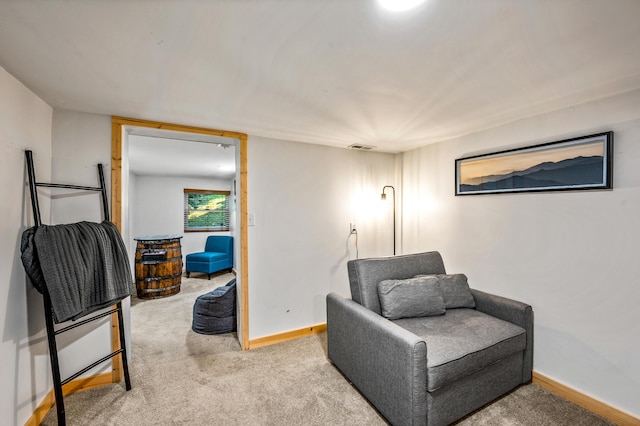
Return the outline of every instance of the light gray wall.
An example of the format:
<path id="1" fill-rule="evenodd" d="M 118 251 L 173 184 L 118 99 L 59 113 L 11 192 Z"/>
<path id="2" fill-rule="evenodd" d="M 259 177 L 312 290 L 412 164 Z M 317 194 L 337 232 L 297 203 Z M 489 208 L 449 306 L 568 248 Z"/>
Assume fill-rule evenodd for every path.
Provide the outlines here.
<path id="1" fill-rule="evenodd" d="M 248 212 L 255 214 L 255 226 L 249 226 L 249 335 L 253 339 L 326 322 L 325 295 L 333 290 L 349 296 L 346 261 L 356 257 L 355 238 L 349 235 L 349 223 L 356 223 L 359 236 L 359 257 L 390 255 L 393 248 L 391 211 L 379 200 L 382 187 L 388 184 L 397 185 L 395 155 L 351 150 L 255 137 L 250 137 L 248 155 L 249 187 Z"/>
<path id="2" fill-rule="evenodd" d="M 533 306 L 535 317 L 534 370 L 640 418 L 640 338 L 640 296 L 638 250 L 640 238 L 640 90 L 520 121 L 476 134 L 414 150 L 403 155 L 404 219 L 404 251 L 441 250 L 448 272 L 466 272 L 471 286 L 524 301 Z M 593 134 L 608 130 L 614 131 L 614 189 L 610 191 L 557 192 L 466 196 L 454 197 L 454 159 L 469 155 Z"/>
<path id="3" fill-rule="evenodd" d="M 20 239 L 23 231 L 34 224 L 25 165 L 25 149 L 33 150 L 36 176 L 39 181 L 46 182 L 51 180 L 51 134 L 52 108 L 0 67 L 0 218 L 0 341 L 0 411 L 3 424 L 12 425 L 22 425 L 32 414 L 42 398 L 52 387 L 45 327 L 42 296 L 27 281 L 20 258 Z M 38 192 L 43 223 L 50 223 L 50 198 L 46 189 Z"/>
<path id="4" fill-rule="evenodd" d="M 54 110 L 52 134 L 53 141 L 52 162 L 52 176 L 55 181 L 98 186 L 98 178 L 97 165 L 102 162 L 109 197 L 110 197 L 111 161 L 111 117 L 101 115 Z M 70 223 L 84 220 L 99 221 L 103 220 L 101 199 L 98 192 L 77 192 L 67 192 L 57 197 L 52 209 L 52 222 L 57 223 Z M 105 144 L 105 137 L 109 137 L 109 142 Z"/>

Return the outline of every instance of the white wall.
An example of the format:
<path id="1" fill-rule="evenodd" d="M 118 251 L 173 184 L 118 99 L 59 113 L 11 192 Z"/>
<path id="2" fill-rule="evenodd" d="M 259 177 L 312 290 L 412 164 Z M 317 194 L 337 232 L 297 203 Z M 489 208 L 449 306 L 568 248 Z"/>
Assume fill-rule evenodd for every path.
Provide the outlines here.
<path id="1" fill-rule="evenodd" d="M 249 228 L 249 334 L 251 339 L 315 325 L 326 321 L 325 297 L 331 290 L 350 296 L 346 265 L 347 259 L 356 257 L 355 238 L 349 236 L 349 224 L 355 221 L 359 235 L 359 257 L 390 255 L 393 247 L 391 213 L 379 199 L 383 185 L 395 185 L 395 155 L 357 151 L 255 137 L 250 137 L 248 143 L 248 212 L 255 214 L 255 226 Z"/>
<path id="2" fill-rule="evenodd" d="M 51 180 L 51 132 L 52 108 L 0 67 L 0 164 L 0 218 L 0 320 L 0 409 L 3 425 L 22 425 L 31 415 L 41 399 L 52 387 L 46 336 L 42 297 L 27 281 L 20 258 L 20 239 L 23 231 L 34 224 L 27 181 L 24 150 L 33 150 L 36 176 L 39 181 L 45 182 Z M 46 191 L 42 190 L 39 196 L 42 220 L 48 223 L 50 215 L 50 202 Z"/>
<path id="3" fill-rule="evenodd" d="M 123 167 L 123 176 L 127 175 L 127 181 L 126 186 L 123 181 L 123 203 L 126 202 L 128 208 L 123 211 L 123 225 L 126 224 L 127 233 L 122 235 L 129 254 L 129 259 L 132 270 L 132 274 L 135 279 L 135 258 L 136 242 L 134 239 L 133 229 L 135 217 L 135 211 L 131 208 L 131 204 L 137 199 L 136 187 L 137 189 L 137 175 L 131 172 L 125 173 L 125 169 Z M 126 199 L 124 196 L 125 188 L 127 195 Z"/>
<path id="4" fill-rule="evenodd" d="M 170 177 L 135 175 L 132 192 L 136 195 L 129 200 L 130 205 L 132 238 L 153 235 L 165 235 L 169 234 L 184 236 L 181 240 L 183 259 L 189 253 L 203 251 L 206 242 L 206 238 L 210 235 L 230 235 L 230 232 L 184 232 L 183 214 L 184 204 L 184 188 L 197 189 L 233 191 L 233 181 L 187 177 Z M 131 241 L 132 247 L 131 255 L 135 254 L 135 241 Z"/>
<path id="5" fill-rule="evenodd" d="M 98 179 L 97 164 L 102 162 L 109 196 L 110 198 L 111 158 L 111 117 L 102 115 L 55 110 L 53 118 L 52 138 L 53 136 L 52 173 L 54 181 L 98 186 Z M 85 220 L 99 221 L 103 219 L 101 200 L 98 192 L 60 192 L 61 195 L 53 205 L 52 218 L 53 223 L 70 223 Z"/>
<path id="6" fill-rule="evenodd" d="M 448 272 L 466 272 L 473 287 L 525 301 L 533 306 L 535 318 L 534 351 L 534 370 L 640 418 L 640 309 L 640 263 L 638 259 L 640 190 L 640 90 L 610 98 L 531 118 L 476 134 L 405 153 L 403 158 L 404 214 L 404 253 L 438 249 L 442 253 Z M 608 130 L 614 130 L 614 189 L 610 191 L 557 192 L 468 196 L 454 197 L 454 159 L 469 155 L 593 134 Z"/>

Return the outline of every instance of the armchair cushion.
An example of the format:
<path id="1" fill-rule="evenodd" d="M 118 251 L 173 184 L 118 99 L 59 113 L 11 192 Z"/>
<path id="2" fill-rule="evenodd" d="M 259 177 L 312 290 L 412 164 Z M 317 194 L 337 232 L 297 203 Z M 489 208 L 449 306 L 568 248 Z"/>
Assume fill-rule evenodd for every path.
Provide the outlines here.
<path id="1" fill-rule="evenodd" d="M 475 301 L 469 287 L 467 277 L 465 274 L 445 274 L 438 276 L 443 293 L 446 308 L 475 308 Z"/>
<path id="2" fill-rule="evenodd" d="M 393 321 L 397 325 L 414 334 L 425 341 L 428 349 L 427 366 L 427 391 L 432 392 L 464 376 L 480 370 L 513 354 L 525 350 L 527 334 L 523 328 L 473 309 L 448 309 L 445 315 L 420 318 L 406 318 Z"/>
<path id="3" fill-rule="evenodd" d="M 211 262 L 213 261 L 226 259 L 229 255 L 227 253 L 213 252 L 196 252 L 198 253 L 193 253 L 186 255 L 189 261 Z"/>
<path id="4" fill-rule="evenodd" d="M 445 306 L 442 290 L 437 276 L 423 276 L 402 280 L 383 280 L 378 285 L 378 294 L 380 302 L 382 315 L 386 318 L 393 319 L 420 317 L 435 315 L 441 315 L 445 313 Z"/>
<path id="5" fill-rule="evenodd" d="M 405 255 L 386 258 L 359 259 L 347 263 L 350 287 L 353 300 L 376 313 L 381 315 L 377 286 L 379 282 L 388 279 L 405 279 L 414 277 L 420 274 L 446 274 L 444 264 L 438 251 L 426 253 Z"/>
<path id="6" fill-rule="evenodd" d="M 475 308 L 475 301 L 471 292 L 466 275 L 464 274 L 439 274 L 437 275 L 419 275 L 415 277 L 437 277 L 442 290 L 445 306 L 447 309 L 456 308 Z"/>

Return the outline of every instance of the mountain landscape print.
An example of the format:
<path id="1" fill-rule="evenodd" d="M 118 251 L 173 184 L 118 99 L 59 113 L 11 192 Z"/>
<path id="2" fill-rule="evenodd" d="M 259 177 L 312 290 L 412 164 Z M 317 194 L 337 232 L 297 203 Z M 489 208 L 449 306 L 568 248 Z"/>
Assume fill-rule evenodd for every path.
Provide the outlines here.
<path id="1" fill-rule="evenodd" d="M 456 160 L 456 195 L 506 192 L 608 188 L 610 184 L 610 159 L 612 132 L 522 149 Z"/>

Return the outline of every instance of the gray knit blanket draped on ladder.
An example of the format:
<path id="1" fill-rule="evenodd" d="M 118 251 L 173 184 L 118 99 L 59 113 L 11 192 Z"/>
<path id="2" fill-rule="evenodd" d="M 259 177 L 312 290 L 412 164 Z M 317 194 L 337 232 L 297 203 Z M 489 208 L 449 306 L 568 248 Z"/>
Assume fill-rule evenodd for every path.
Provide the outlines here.
<path id="1" fill-rule="evenodd" d="M 38 291 L 48 291 L 51 300 L 55 323 L 77 319 L 96 311 L 110 306 L 132 294 L 134 289 L 130 266 L 124 243 L 118 229 L 110 222 L 105 221 L 101 223 L 83 222 L 60 225 L 44 225 L 29 228 L 23 232 L 21 244 L 22 260 L 27 274 Z"/>

